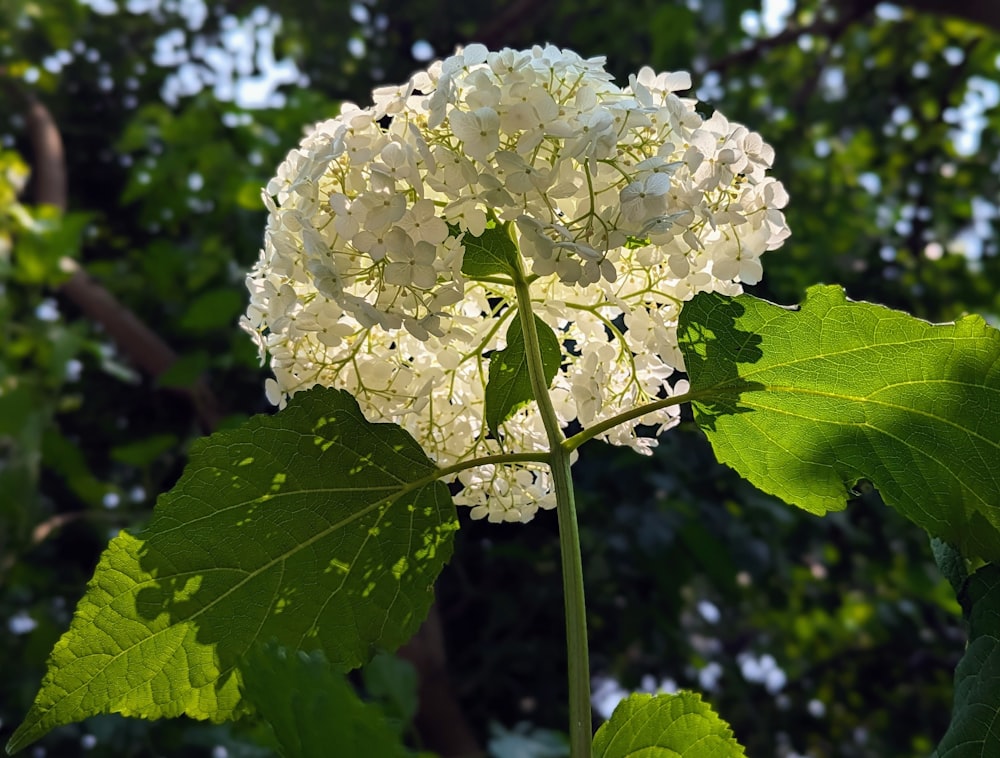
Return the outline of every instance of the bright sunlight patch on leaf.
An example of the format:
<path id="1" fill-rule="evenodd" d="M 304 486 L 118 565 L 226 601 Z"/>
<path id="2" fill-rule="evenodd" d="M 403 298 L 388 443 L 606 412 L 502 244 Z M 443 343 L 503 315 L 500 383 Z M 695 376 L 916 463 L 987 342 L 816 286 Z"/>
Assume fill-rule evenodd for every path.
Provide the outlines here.
<path id="1" fill-rule="evenodd" d="M 239 429 L 217 433 L 193 446 L 191 459 L 175 489 L 161 497 L 149 527 L 139 537 L 123 532 L 107 548 L 69 629 L 54 648 L 39 696 L 7 748 L 13 753 L 57 726 L 105 712 L 152 718 L 182 715 L 217 721 L 232 718 L 247 710 L 239 692 L 242 658 L 255 643 L 273 640 L 292 649 L 322 650 L 336 671 L 348 671 L 364 663 L 377 648 L 395 649 L 415 632 L 432 602 L 431 586 L 450 554 L 457 518 L 446 486 L 437 481 L 437 470 L 411 438 L 395 425 L 367 423 L 353 398 L 341 391 L 324 389 L 299 394 L 279 415 L 255 417 Z"/>

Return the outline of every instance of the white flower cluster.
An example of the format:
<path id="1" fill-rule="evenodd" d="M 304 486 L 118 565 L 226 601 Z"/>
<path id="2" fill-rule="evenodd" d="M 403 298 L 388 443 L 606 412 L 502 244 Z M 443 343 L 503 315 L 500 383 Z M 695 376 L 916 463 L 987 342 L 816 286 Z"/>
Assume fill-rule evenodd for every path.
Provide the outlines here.
<path id="1" fill-rule="evenodd" d="M 691 87 L 687 73 L 657 74 L 645 67 L 622 89 L 613 83 L 600 58 L 587 59 L 551 46 L 495 52 L 472 45 L 414 76 L 406 85 L 375 90 L 373 108 L 344 107 L 340 116 L 317 124 L 280 166 L 264 195 L 270 213 L 262 255 L 247 280 L 252 297 L 244 325 L 270 357 L 275 378 L 266 384 L 272 403 L 317 384 L 350 390 L 370 420 L 398 422 L 442 466 L 484 455 L 547 450 L 545 430 L 535 403 L 518 410 L 493 436 L 484 422 L 484 392 L 492 351 L 502 348 L 515 305 L 514 290 L 502 277 L 471 278 L 462 272 L 466 238 L 481 236 L 490 224 L 511 224 L 531 279 L 532 307 L 559 337 L 563 362 L 550 390 L 560 422 L 587 427 L 683 389 L 668 381 L 682 363 L 675 335 L 682 303 L 703 290 L 735 294 L 761 277 L 760 255 L 779 246 L 788 233 L 782 212 L 787 197 L 780 183 L 766 176 L 774 151 L 759 136 L 717 114 L 706 120 L 695 112 L 695 101 L 673 94 Z M 523 521 L 554 504 L 547 468 L 530 464 L 482 466 L 459 473 L 457 502 L 472 505 L 472 515 L 496 521 Z M 672 407 L 615 427 L 600 437 L 648 453 L 656 438 L 636 436 L 639 423 L 665 428 L 678 420 Z"/>

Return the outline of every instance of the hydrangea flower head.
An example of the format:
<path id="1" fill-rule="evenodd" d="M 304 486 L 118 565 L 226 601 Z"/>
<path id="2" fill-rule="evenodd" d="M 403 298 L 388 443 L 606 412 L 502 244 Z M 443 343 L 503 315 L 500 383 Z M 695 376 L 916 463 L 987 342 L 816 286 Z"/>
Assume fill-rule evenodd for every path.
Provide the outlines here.
<path id="1" fill-rule="evenodd" d="M 781 210 L 788 198 L 780 183 L 766 175 L 774 154 L 759 135 L 716 114 L 705 120 L 695 112 L 695 101 L 674 94 L 692 86 L 688 74 L 641 71 L 620 88 L 604 69 L 604 61 L 550 46 L 494 52 L 472 45 L 412 77 L 406 85 L 374 90 L 372 107 L 343 106 L 340 116 L 317 124 L 283 162 L 264 192 L 269 215 L 261 257 L 247 278 L 252 300 L 243 323 L 271 362 L 268 398 L 281 405 L 289 395 L 318 384 L 351 391 L 371 421 L 390 421 L 405 427 L 440 466 L 496 453 L 547 450 L 548 442 L 537 406 L 530 402 L 492 431 L 484 421 L 485 387 L 492 355 L 504 347 L 509 324 L 517 318 L 514 288 L 502 277 L 463 273 L 467 247 L 500 227 L 514 238 L 531 282 L 532 309 L 555 333 L 563 356 L 550 391 L 560 423 L 587 427 L 685 389 L 673 372 L 684 369 L 675 331 L 681 305 L 702 290 L 736 294 L 761 278 L 760 254 L 778 247 L 789 233 Z M 472 515 L 496 521 L 523 521 L 556 504 L 544 464 L 483 465 L 459 473 L 457 502 L 472 506 Z M 639 424 L 661 431 L 678 421 L 674 406 L 616 426 L 599 437 L 648 453 L 656 438 L 636 434 Z"/>

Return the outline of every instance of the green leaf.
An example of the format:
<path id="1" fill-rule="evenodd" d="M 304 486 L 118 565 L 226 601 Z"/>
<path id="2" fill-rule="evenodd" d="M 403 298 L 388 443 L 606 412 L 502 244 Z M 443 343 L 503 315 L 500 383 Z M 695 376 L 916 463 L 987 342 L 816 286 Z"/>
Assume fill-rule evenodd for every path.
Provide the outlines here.
<path id="1" fill-rule="evenodd" d="M 70 440 L 60 433 L 58 427 L 51 426 L 44 431 L 42 439 L 42 453 L 46 466 L 61 477 L 73 492 L 83 501 L 93 506 L 99 506 L 107 494 L 111 491 L 111 487 L 97 479 L 92 471 L 79 441 Z"/>
<path id="2" fill-rule="evenodd" d="M 506 337 L 507 347 L 494 352 L 489 362 L 489 377 L 485 390 L 485 404 L 484 415 L 490 431 L 496 436 L 499 428 L 516 410 L 534 399 L 531 387 L 523 330 L 520 318 L 515 314 L 508 328 Z M 561 351 L 559 341 L 551 327 L 537 316 L 534 316 L 539 343 L 546 386 L 550 385 L 559 369 L 561 361 Z"/>
<path id="3" fill-rule="evenodd" d="M 510 222 L 500 225 L 489 225 L 481 235 L 477 237 L 467 232 L 462 239 L 465 249 L 461 273 L 472 279 L 502 275 L 513 278 L 519 269 L 518 249 L 510 235 Z"/>
<path id="4" fill-rule="evenodd" d="M 861 479 L 871 480 L 887 503 L 935 536 L 955 545 L 965 556 L 1000 560 L 1000 400 L 1000 334 L 978 317 L 966 317 L 953 324 L 934 325 L 874 304 L 849 302 L 839 287 L 814 287 L 799 310 L 786 309 L 746 295 L 730 299 L 716 294 L 700 294 L 681 311 L 679 334 L 694 396 L 695 419 L 711 441 L 717 457 L 759 488 L 816 514 L 843 509 L 852 487 Z"/>
<path id="5" fill-rule="evenodd" d="M 261 186 L 267 183 L 255 178 L 241 183 L 234 197 L 235 203 L 241 208 L 256 212 L 259 208 L 261 204 Z"/>
<path id="6" fill-rule="evenodd" d="M 361 671 L 361 679 L 369 695 L 381 705 L 390 721 L 398 725 L 400 733 L 411 724 L 419 706 L 417 694 L 417 671 L 411 663 L 388 653 L 378 653 Z"/>
<path id="7" fill-rule="evenodd" d="M 243 670 L 245 697 L 272 728 L 282 756 L 289 758 L 327 758 L 331 756 L 376 756 L 380 758 L 394 758 L 408 755 L 397 733 L 387 722 L 378 706 L 361 701 L 343 674 L 333 669 L 319 649 L 310 654 L 269 644 L 255 646 L 247 657 Z"/>
<path id="8" fill-rule="evenodd" d="M 209 368 L 211 361 L 210 355 L 205 351 L 194 351 L 188 354 L 177 357 L 171 365 L 156 378 L 157 387 L 170 388 L 190 388 L 195 386 L 200 378 Z"/>
<path id="9" fill-rule="evenodd" d="M 735 739 L 730 728 L 697 693 L 682 691 L 675 694 L 633 694 L 619 703 L 609 720 L 599 728 L 594 738 L 593 751 L 594 758 L 624 758 L 628 756 L 647 758 L 742 758 L 745 754 L 744 749 Z"/>
<path id="10" fill-rule="evenodd" d="M 84 213 L 64 213 L 53 206 L 41 206 L 34 209 L 32 223 L 18 239 L 17 255 L 15 259 L 15 277 L 18 282 L 29 285 L 45 284 L 55 286 L 63 283 L 71 274 L 60 265 L 64 258 L 77 258 L 81 246 L 84 233 L 91 221 L 91 215 Z"/>
<path id="11" fill-rule="evenodd" d="M 381 702 L 387 716 L 393 718 L 403 728 L 409 725 L 416 714 L 418 706 L 418 682 L 416 669 L 410 662 L 381 651 L 361 670 L 364 686 L 370 696 Z"/>
<path id="12" fill-rule="evenodd" d="M 437 470 L 410 436 L 394 425 L 368 423 L 350 394 L 330 389 L 315 389 L 298 395 L 276 416 L 256 416 L 239 429 L 217 433 L 193 445 L 191 459 L 175 489 L 161 497 L 149 527 L 139 537 L 122 531 L 105 551 L 69 629 L 53 650 L 42 688 L 28 716 L 12 737 L 7 750 L 15 752 L 56 726 L 108 711 L 149 718 L 184 715 L 217 721 L 233 718 L 247 710 L 240 696 L 241 658 L 256 642 L 273 639 L 293 648 L 322 649 L 336 670 L 346 671 L 363 664 L 377 648 L 394 650 L 416 631 L 432 602 L 432 584 L 451 552 L 456 515 L 447 487 L 436 479 Z"/>
<path id="13" fill-rule="evenodd" d="M 963 596 L 965 585 L 969 575 L 969 566 L 965 558 L 951 545 L 937 538 L 931 538 L 932 551 L 937 565 L 942 574 L 949 582 L 958 598 Z"/>
<path id="14" fill-rule="evenodd" d="M 167 454 L 178 446 L 178 438 L 172 434 L 157 434 L 146 438 L 132 441 L 127 445 L 112 448 L 110 455 L 112 459 L 129 465 L 141 468 L 150 465 L 158 459 Z"/>
<path id="15" fill-rule="evenodd" d="M 204 333 L 233 326 L 238 320 L 240 313 L 245 309 L 245 297 L 235 289 L 228 287 L 211 290 L 200 295 L 192 301 L 178 323 L 180 328 L 187 332 Z"/>
<path id="16" fill-rule="evenodd" d="M 995 726 L 1000 720 L 1000 566 L 989 565 L 976 572 L 970 580 L 965 598 L 969 621 L 969 645 L 955 672 L 955 696 L 952 720 L 948 730 L 938 746 L 933 758 L 984 758 L 1000 755 L 1000 733 Z"/>

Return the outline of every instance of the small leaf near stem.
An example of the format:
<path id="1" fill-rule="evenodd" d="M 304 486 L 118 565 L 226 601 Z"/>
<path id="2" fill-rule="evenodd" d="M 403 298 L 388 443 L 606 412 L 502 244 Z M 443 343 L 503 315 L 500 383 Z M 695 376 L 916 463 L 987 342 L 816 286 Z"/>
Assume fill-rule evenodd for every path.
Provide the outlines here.
<path id="1" fill-rule="evenodd" d="M 489 365 L 489 380 L 485 389 L 485 417 L 488 427 L 494 436 L 498 436 L 500 426 L 520 408 L 534 399 L 525 349 L 525 342 L 520 320 L 516 318 L 511 320 L 507 333 L 507 347 L 494 352 Z M 559 370 L 561 358 L 560 344 L 552 328 L 538 317 L 534 316 L 544 371 L 544 383 L 547 388 Z"/>

